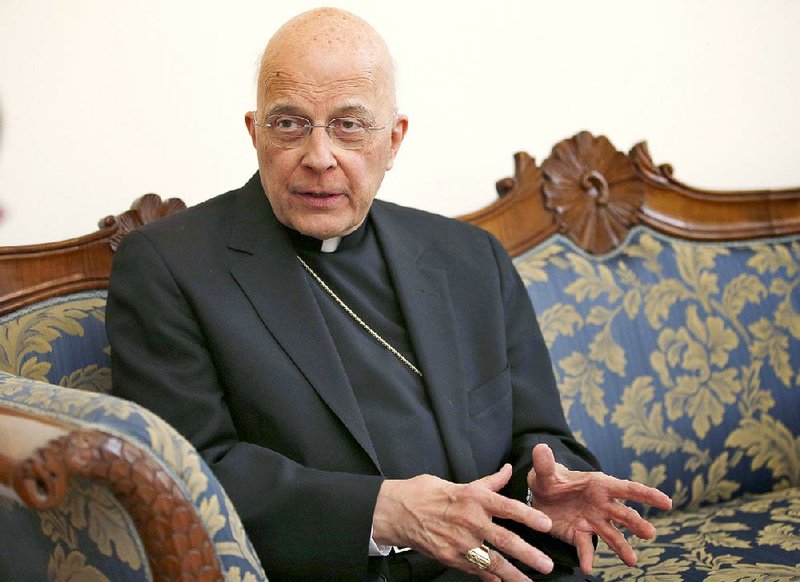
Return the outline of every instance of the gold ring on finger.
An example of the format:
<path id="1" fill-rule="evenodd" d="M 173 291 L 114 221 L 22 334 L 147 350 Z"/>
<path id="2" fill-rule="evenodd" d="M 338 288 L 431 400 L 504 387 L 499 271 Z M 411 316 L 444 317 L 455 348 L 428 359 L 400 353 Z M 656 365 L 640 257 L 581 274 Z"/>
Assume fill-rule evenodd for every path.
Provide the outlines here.
<path id="1" fill-rule="evenodd" d="M 492 560 L 489 554 L 489 549 L 484 543 L 481 546 L 470 549 L 465 556 L 470 563 L 482 570 L 487 570 L 491 565 Z"/>

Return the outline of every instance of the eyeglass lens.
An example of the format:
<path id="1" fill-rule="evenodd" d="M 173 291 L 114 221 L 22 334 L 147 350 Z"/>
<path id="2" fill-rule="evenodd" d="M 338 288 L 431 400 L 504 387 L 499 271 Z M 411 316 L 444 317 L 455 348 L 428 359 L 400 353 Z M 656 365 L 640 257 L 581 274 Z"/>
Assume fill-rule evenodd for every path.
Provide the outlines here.
<path id="1" fill-rule="evenodd" d="M 268 117 L 263 126 L 267 129 L 272 143 L 279 147 L 297 147 L 306 141 L 315 127 L 324 128 L 332 140 L 340 146 L 347 149 L 353 149 L 362 147 L 366 141 L 369 129 L 357 118 L 339 118 L 333 119 L 326 125 L 314 125 L 307 119 L 297 116 L 277 115 Z"/>

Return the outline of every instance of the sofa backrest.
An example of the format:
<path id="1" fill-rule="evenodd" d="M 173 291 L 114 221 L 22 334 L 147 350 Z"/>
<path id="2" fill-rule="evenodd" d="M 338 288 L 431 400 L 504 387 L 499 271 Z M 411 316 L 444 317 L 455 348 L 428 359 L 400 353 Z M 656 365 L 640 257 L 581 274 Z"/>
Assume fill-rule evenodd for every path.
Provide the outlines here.
<path id="1" fill-rule="evenodd" d="M 180 199 L 161 200 L 156 194 L 147 194 L 134 201 L 130 210 L 116 216 L 107 216 L 99 221 L 99 230 L 81 237 L 58 242 L 24 246 L 0 247 L 0 370 L 18 376 L 62 386 L 98 392 L 108 392 L 110 388 L 110 351 L 104 330 L 106 294 L 114 251 L 124 235 L 142 225 L 186 208 Z"/>
<path id="2" fill-rule="evenodd" d="M 607 472 L 660 487 L 673 497 L 675 507 L 693 507 L 747 493 L 768 491 L 800 482 L 800 303 L 800 237 L 742 243 L 698 243 L 674 239 L 640 226 L 613 253 L 592 257 L 559 235 L 518 257 L 515 263 L 526 284 L 548 344 L 566 412 L 573 430 L 596 454 Z"/>
<path id="3" fill-rule="evenodd" d="M 49 298 L 0 316 L 0 370 L 19 376 L 66 387 L 105 393 L 110 392 L 110 351 L 104 329 L 106 290 L 94 290 Z"/>
<path id="4" fill-rule="evenodd" d="M 499 201 L 481 211 L 462 218 L 492 231 L 508 249 L 527 288 L 551 352 L 553 367 L 572 429 L 598 457 L 606 472 L 659 487 L 673 497 L 675 507 L 694 507 L 744 494 L 800 484 L 800 190 L 724 193 L 695 190 L 673 179 L 670 166 L 655 167 L 644 144 L 637 144 L 627 156 L 617 151 L 607 139 L 583 132 L 558 144 L 541 166 L 525 154 L 516 154 L 516 177 L 498 182 Z"/>

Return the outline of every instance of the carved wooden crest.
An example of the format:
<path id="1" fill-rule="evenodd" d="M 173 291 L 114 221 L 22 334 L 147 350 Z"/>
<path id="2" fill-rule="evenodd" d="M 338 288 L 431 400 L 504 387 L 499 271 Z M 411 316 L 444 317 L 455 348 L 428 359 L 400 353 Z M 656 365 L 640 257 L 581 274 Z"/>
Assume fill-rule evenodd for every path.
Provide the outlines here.
<path id="1" fill-rule="evenodd" d="M 558 143 L 541 166 L 543 174 L 542 190 L 546 208 L 555 212 L 559 230 L 589 252 L 598 254 L 610 251 L 623 240 L 636 220 L 637 214 L 644 197 L 644 185 L 637 173 L 633 162 L 624 154 L 616 150 L 605 136 L 595 137 L 589 132 L 584 131 L 571 138 Z"/>
<path id="2" fill-rule="evenodd" d="M 151 193 L 142 196 L 133 202 L 130 210 L 116 216 L 108 216 L 99 222 L 100 228 L 116 228 L 109 241 L 111 248 L 115 251 L 124 236 L 143 225 L 180 211 L 186 208 L 185 202 L 177 198 L 173 198 L 162 201 L 160 196 Z"/>

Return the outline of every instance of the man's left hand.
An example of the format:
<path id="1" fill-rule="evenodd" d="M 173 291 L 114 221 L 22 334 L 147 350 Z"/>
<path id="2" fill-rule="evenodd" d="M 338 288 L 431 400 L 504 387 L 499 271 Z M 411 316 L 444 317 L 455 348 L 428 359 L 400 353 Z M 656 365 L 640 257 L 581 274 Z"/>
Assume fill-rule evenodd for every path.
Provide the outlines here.
<path id="1" fill-rule="evenodd" d="M 556 462 L 551 449 L 545 444 L 539 444 L 532 450 L 533 466 L 527 477 L 529 487 L 533 496 L 533 507 L 545 513 L 552 521 L 551 535 L 576 547 L 581 569 L 586 575 L 591 573 L 594 556 L 593 534 L 599 535 L 618 556 L 630 567 L 636 563 L 636 554 L 617 526 L 623 526 L 640 538 L 649 539 L 655 536 L 655 528 L 634 509 L 623 505 L 620 501 L 634 501 L 665 510 L 672 507 L 671 499 L 661 491 L 635 482 L 618 479 L 600 472 L 571 471 L 561 464 Z"/>

